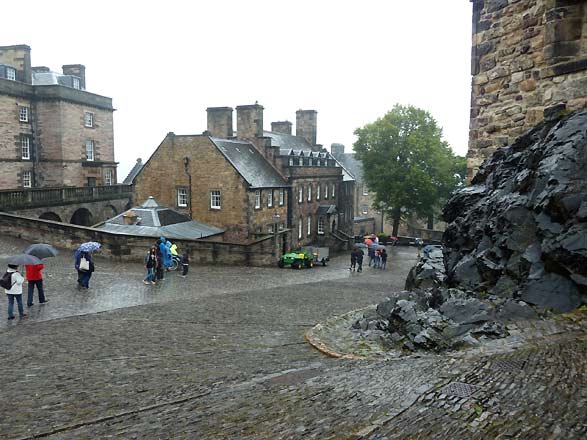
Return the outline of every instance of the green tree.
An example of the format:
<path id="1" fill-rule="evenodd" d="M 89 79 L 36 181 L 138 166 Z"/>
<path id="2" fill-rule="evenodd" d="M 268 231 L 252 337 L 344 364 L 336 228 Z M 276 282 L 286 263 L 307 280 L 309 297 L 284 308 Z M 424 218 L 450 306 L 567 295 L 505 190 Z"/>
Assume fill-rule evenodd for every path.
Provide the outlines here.
<path id="1" fill-rule="evenodd" d="M 382 118 L 354 131 L 358 138 L 353 147 L 357 157 L 362 163 L 364 177 L 369 189 L 375 192 L 374 207 L 381 210 L 387 218 L 392 221 L 393 235 L 397 235 L 400 219 L 414 214 L 421 218 L 430 218 L 456 187 L 462 184 L 464 176 L 464 158 L 456 157 L 446 142 L 442 141 L 442 130 L 429 113 L 424 110 L 411 106 L 397 105 Z"/>

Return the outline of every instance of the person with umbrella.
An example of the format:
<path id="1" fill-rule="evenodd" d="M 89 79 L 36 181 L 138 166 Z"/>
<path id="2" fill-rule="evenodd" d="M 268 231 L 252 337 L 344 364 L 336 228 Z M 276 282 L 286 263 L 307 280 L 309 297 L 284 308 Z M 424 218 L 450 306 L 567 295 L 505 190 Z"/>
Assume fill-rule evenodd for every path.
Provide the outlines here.
<path id="1" fill-rule="evenodd" d="M 27 316 L 24 312 L 22 301 L 22 285 L 24 282 L 24 278 L 18 271 L 19 265 L 34 264 L 39 264 L 41 261 L 33 255 L 22 254 L 20 255 L 12 256 L 7 260 L 8 267 L 7 271 L 2 278 L 2 282 L 8 301 L 8 319 L 13 321 L 14 317 L 13 311 L 14 309 L 14 303 L 16 300 L 20 317 L 22 318 Z M 7 280 L 7 285 L 3 284 Z"/>
<path id="2" fill-rule="evenodd" d="M 10 282 L 11 288 L 9 289 L 5 288 L 5 292 L 8 300 L 8 320 L 12 320 L 15 319 L 14 312 L 14 302 L 17 302 L 18 309 L 20 318 L 23 318 L 27 316 L 24 311 L 22 300 L 22 285 L 24 282 L 24 278 L 18 271 L 18 265 L 14 264 L 8 264 L 7 274 L 10 274 Z"/>
<path id="3" fill-rule="evenodd" d="M 91 254 L 94 251 L 100 248 L 100 244 L 96 242 L 88 242 L 80 245 L 74 254 L 75 260 L 75 268 L 78 273 L 78 286 L 83 289 L 88 289 L 91 276 L 95 269 Z"/>
<path id="4" fill-rule="evenodd" d="M 43 285 L 43 280 L 42 271 L 45 266 L 41 263 L 37 264 L 25 264 L 26 278 L 28 285 L 27 306 L 30 307 L 34 305 L 34 289 L 36 285 L 38 291 L 39 303 L 42 304 L 48 302 L 45 296 Z M 34 244 L 30 246 L 25 250 L 25 254 L 32 255 L 40 259 L 57 255 L 57 250 L 50 245 L 42 243 L 38 244 Z"/>

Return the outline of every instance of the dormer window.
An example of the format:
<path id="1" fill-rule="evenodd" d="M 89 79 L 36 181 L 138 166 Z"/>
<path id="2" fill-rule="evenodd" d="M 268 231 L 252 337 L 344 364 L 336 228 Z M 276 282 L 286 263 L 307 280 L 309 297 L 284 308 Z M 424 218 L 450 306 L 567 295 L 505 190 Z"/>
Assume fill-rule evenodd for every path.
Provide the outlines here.
<path id="1" fill-rule="evenodd" d="M 79 90 L 80 88 L 80 79 L 76 77 L 73 77 L 72 80 L 72 87 L 75 89 Z"/>
<path id="2" fill-rule="evenodd" d="M 16 81 L 16 69 L 15 69 L 11 67 L 6 67 L 6 79 L 14 81 Z"/>
<path id="3" fill-rule="evenodd" d="M 303 166 L 303 157 L 300 157 L 298 160 L 298 164 L 299 166 Z"/>
<path id="4" fill-rule="evenodd" d="M 290 157 L 289 160 L 288 164 L 289 166 L 293 166 L 294 165 L 294 161 L 293 157 Z"/>

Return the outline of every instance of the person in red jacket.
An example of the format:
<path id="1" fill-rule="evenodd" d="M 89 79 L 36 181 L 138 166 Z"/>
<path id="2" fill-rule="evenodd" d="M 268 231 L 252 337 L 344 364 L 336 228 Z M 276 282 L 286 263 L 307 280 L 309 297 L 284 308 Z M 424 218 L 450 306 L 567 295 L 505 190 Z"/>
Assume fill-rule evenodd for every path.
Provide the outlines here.
<path id="1" fill-rule="evenodd" d="M 26 273 L 26 278 L 28 282 L 28 289 L 27 306 L 30 307 L 34 305 L 33 298 L 35 284 L 38 290 L 39 303 L 44 303 L 48 302 L 45 297 L 44 293 L 43 284 L 42 270 L 45 266 L 42 264 L 38 264 L 34 265 L 25 265 Z"/>

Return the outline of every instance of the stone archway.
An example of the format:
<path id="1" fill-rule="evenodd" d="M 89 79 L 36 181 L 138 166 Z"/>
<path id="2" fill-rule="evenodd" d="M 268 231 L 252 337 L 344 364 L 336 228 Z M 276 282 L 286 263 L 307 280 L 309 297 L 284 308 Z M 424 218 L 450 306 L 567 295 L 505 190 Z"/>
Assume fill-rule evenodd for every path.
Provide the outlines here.
<path id="1" fill-rule="evenodd" d="M 118 215 L 119 213 L 115 206 L 111 205 L 106 205 L 104 208 L 104 218 L 103 220 L 105 221 Z"/>
<path id="2" fill-rule="evenodd" d="M 49 220 L 53 221 L 62 222 L 62 220 L 59 215 L 53 212 L 45 212 L 39 216 L 39 219 Z"/>
<path id="3" fill-rule="evenodd" d="M 92 214 L 88 209 L 84 208 L 78 208 L 74 213 L 71 218 L 70 223 L 72 224 L 84 226 L 93 226 Z"/>

